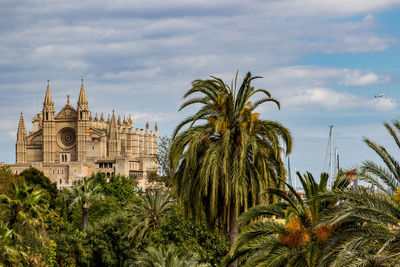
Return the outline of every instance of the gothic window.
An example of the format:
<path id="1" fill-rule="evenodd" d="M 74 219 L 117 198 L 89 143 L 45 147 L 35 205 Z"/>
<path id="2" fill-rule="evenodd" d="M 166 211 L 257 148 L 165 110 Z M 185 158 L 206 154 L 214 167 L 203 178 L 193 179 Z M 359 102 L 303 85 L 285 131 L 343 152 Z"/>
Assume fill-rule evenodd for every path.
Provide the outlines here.
<path id="1" fill-rule="evenodd" d="M 80 119 L 84 118 L 83 117 L 83 111 L 80 111 Z"/>
<path id="2" fill-rule="evenodd" d="M 53 175 L 55 172 L 55 170 L 53 168 L 52 171 Z"/>
<path id="3" fill-rule="evenodd" d="M 59 183 L 61 186 L 62 182 L 62 179 L 59 179 Z"/>
<path id="4" fill-rule="evenodd" d="M 46 112 L 46 120 L 48 120 L 48 112 Z"/>

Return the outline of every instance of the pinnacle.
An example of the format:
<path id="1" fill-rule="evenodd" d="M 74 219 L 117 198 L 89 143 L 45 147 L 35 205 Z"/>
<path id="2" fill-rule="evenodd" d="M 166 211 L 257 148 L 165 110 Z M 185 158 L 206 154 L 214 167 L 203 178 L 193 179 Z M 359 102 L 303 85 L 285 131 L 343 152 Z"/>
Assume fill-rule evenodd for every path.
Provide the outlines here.
<path id="1" fill-rule="evenodd" d="M 53 102 L 50 89 L 49 81 L 48 79 L 48 83 L 45 97 L 44 104 L 45 106 L 50 105 L 54 105 L 54 102 Z"/>
<path id="2" fill-rule="evenodd" d="M 18 128 L 18 134 L 17 132 L 18 136 L 20 134 L 24 134 L 24 135 L 26 134 L 26 130 L 24 121 L 23 117 L 23 113 L 21 110 L 21 112 Z"/>
<path id="3" fill-rule="evenodd" d="M 83 78 L 82 81 L 80 93 L 78 101 L 78 105 L 83 104 L 87 104 L 88 102 L 86 98 L 85 89 L 84 90 Z"/>

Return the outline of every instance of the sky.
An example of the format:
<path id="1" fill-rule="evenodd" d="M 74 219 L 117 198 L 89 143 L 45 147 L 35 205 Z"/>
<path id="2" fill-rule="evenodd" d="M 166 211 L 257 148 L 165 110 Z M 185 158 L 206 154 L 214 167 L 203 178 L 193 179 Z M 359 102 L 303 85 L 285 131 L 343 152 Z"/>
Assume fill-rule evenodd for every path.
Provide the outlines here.
<path id="1" fill-rule="evenodd" d="M 397 119 L 400 108 L 400 0 L 272 0 L 268 1 L 254 0 L 243 1 L 231 0 L 168 0 L 162 1 L 114 0 L 63 1 L 53 0 L 0 0 L 0 162 L 14 163 L 17 124 L 22 110 L 28 132 L 32 130 L 31 118 L 41 110 L 48 79 L 57 112 L 65 105 L 67 94 L 71 95 L 71 103 L 76 103 L 83 77 L 90 110 L 94 113 L 110 113 L 113 109 L 121 116 L 132 114 L 135 127 L 143 128 L 147 120 L 152 128 L 158 122 L 160 135 L 170 135 L 178 122 L 194 112 L 194 108 L 178 112 L 178 108 L 183 102 L 182 96 L 191 86 L 191 81 L 216 76 L 230 84 L 237 70 L 241 79 L 247 72 L 264 77 L 253 82 L 256 87 L 266 89 L 282 103 L 280 111 L 272 104 L 267 104 L 258 109 L 263 119 L 279 121 L 289 128 L 294 138 L 294 146 L 290 159 L 292 170 L 309 171 L 318 176 L 324 169 L 330 124 L 334 126 L 334 145 L 339 151 L 341 168 L 355 166 L 368 159 L 379 160 L 363 142 L 365 136 L 385 146 L 398 157 L 398 152 L 381 123 Z"/>

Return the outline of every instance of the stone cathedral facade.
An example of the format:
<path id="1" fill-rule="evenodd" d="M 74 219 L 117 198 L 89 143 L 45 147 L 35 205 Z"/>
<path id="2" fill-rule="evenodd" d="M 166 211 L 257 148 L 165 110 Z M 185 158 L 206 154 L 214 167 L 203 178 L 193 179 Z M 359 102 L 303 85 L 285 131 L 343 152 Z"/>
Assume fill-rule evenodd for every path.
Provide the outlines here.
<path id="1" fill-rule="evenodd" d="M 71 105 L 68 96 L 66 105 L 56 114 L 49 83 L 46 92 L 42 112 L 35 115 L 32 120 L 33 126 L 33 131 L 27 133 L 22 112 L 19 121 L 16 146 L 16 164 L 10 165 L 12 171 L 17 175 L 26 168 L 34 167 L 42 171 L 52 182 L 56 182 L 60 188 L 71 186 L 73 181 L 88 177 L 93 173 L 104 172 L 108 178 L 113 174 L 118 174 L 137 177 L 139 185 L 146 186 L 147 182 L 146 178 L 149 173 L 157 170 L 158 166 L 156 159 L 158 147 L 158 131 L 156 123 L 154 131 L 150 130 L 147 122 L 145 129 L 134 129 L 131 116 L 121 119 L 119 115 L 117 119 L 113 111 L 106 120 L 103 115 L 92 117 L 86 97 L 83 80 L 76 109 Z"/>

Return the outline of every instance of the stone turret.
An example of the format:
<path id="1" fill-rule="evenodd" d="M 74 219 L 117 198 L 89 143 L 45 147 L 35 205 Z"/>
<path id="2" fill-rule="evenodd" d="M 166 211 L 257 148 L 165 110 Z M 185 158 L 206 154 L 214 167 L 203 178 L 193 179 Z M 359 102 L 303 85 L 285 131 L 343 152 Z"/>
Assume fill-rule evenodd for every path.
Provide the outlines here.
<path id="1" fill-rule="evenodd" d="M 155 129 L 153 139 L 153 155 L 157 155 L 158 153 L 158 126 L 156 121 L 155 125 Z"/>
<path id="2" fill-rule="evenodd" d="M 85 142 L 88 141 L 88 135 L 86 134 L 86 130 L 87 130 L 89 125 L 88 123 L 89 117 L 89 113 L 88 102 L 86 98 L 85 89 L 84 90 L 83 78 L 82 80 L 80 92 L 80 93 L 77 105 L 77 112 L 78 116 L 77 125 L 77 143 L 78 157 L 78 161 L 82 161 L 85 162 L 86 160 L 86 146 Z"/>
<path id="3" fill-rule="evenodd" d="M 113 109 L 112 115 L 110 128 L 108 148 L 109 156 L 118 156 L 118 137 L 119 133 L 118 133 L 116 120 L 114 111 Z"/>
<path id="4" fill-rule="evenodd" d="M 16 162 L 17 164 L 22 163 L 26 163 L 26 156 L 27 134 L 23 117 L 23 113 L 21 112 L 18 128 L 17 134 L 16 151 Z"/>
<path id="5" fill-rule="evenodd" d="M 43 162 L 55 162 L 56 158 L 56 146 L 55 123 L 55 116 L 54 103 L 52 99 L 49 81 L 48 81 L 46 93 L 43 105 L 42 117 L 43 121 L 42 123 L 43 127 Z"/>

